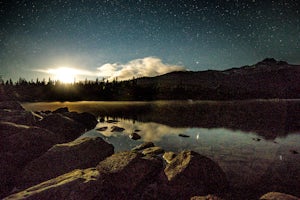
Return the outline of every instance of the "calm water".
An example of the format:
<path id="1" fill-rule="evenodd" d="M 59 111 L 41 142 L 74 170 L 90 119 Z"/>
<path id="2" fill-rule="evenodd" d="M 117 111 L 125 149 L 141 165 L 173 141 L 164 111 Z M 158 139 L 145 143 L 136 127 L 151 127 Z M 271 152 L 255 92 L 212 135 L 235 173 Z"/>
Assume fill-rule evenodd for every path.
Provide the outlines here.
<path id="1" fill-rule="evenodd" d="M 81 137 L 101 137 L 114 145 L 116 151 L 128 150 L 145 141 L 151 141 L 167 150 L 177 152 L 187 149 L 193 150 L 214 160 L 225 172 L 234 192 L 241 193 L 243 197 L 251 198 L 269 191 L 280 191 L 300 196 L 300 153 L 300 129 L 300 100 L 252 100 L 250 101 L 229 101 L 225 102 L 211 101 L 165 101 L 143 102 L 78 102 L 24 103 L 23 105 L 26 109 L 35 111 L 46 110 L 53 110 L 57 108 L 67 106 L 70 111 L 87 112 L 92 113 L 100 119 L 104 118 L 106 122 L 99 122 L 96 128 L 107 127 L 104 131 L 91 130 Z M 133 141 L 128 136 L 136 130 L 141 130 L 137 133 L 143 138 L 137 141 Z M 124 128 L 124 132 L 111 132 L 111 126 L 118 126 Z M 179 134 L 184 134 L 190 137 L 180 137 Z M 113 119 L 117 122 L 107 122 Z"/>

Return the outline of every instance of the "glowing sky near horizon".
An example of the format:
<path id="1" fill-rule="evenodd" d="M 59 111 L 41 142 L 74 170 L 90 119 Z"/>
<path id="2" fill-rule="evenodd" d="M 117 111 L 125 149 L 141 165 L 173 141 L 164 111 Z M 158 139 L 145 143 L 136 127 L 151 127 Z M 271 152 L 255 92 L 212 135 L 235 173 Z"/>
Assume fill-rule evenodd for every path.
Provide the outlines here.
<path id="1" fill-rule="evenodd" d="M 79 72 L 78 77 L 91 79 L 104 77 L 105 73 L 112 77 L 119 76 L 123 77 L 148 75 L 150 76 L 175 70 L 186 69 L 196 71 L 210 69 L 215 69 L 219 70 L 253 64 L 267 57 L 272 57 L 292 63 L 300 63 L 300 4 L 298 0 L 194 0 L 105 0 L 101 1 L 85 0 L 56 0 L 50 1 L 28 0 L 0 1 L 0 76 L 5 79 L 22 77 L 28 79 L 47 78 L 54 75 L 45 71 L 48 69 L 57 69 L 61 66 L 67 66 Z"/>

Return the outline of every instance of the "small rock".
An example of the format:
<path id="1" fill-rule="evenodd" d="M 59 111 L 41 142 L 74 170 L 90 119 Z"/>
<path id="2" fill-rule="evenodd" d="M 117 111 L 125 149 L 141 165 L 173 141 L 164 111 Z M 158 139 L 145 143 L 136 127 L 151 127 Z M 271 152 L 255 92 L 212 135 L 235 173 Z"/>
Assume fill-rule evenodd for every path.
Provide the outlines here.
<path id="1" fill-rule="evenodd" d="M 295 150 L 290 150 L 290 153 L 294 154 L 298 154 L 300 153 Z"/>
<path id="2" fill-rule="evenodd" d="M 96 129 L 98 131 L 106 131 L 108 127 L 106 125 L 105 127 L 101 127 Z"/>
<path id="3" fill-rule="evenodd" d="M 260 141 L 262 139 L 258 138 L 252 138 L 252 140 L 256 141 Z"/>
<path id="4" fill-rule="evenodd" d="M 142 154 L 145 155 L 154 155 L 152 154 L 156 155 L 163 154 L 164 152 L 164 150 L 160 147 L 149 147 L 151 148 L 147 148 L 142 151 Z"/>
<path id="5" fill-rule="evenodd" d="M 165 152 L 163 156 L 163 158 L 167 161 L 165 162 L 170 163 L 176 156 L 177 155 L 173 152 Z"/>
<path id="6" fill-rule="evenodd" d="M 133 133 L 129 135 L 130 138 L 134 140 L 142 139 L 141 138 L 141 136 L 140 135 L 136 133 Z"/>
<path id="7" fill-rule="evenodd" d="M 52 113 L 58 113 L 62 114 L 68 112 L 69 112 L 68 107 L 61 107 L 63 108 L 59 108 L 53 111 Z"/>
<path id="8" fill-rule="evenodd" d="M 265 194 L 259 198 L 261 199 L 259 200 L 299 200 L 299 198 L 291 195 L 277 192 L 270 192 L 266 194 Z"/>
<path id="9" fill-rule="evenodd" d="M 181 137 L 186 137 L 184 138 L 191 137 L 189 135 L 181 134 L 178 135 Z"/>
<path id="10" fill-rule="evenodd" d="M 121 127 L 116 126 L 112 126 L 111 128 L 111 132 L 123 132 L 125 129 Z"/>
<path id="11" fill-rule="evenodd" d="M 143 150 L 150 147 L 154 147 L 155 145 L 151 142 L 146 142 L 137 146 L 132 149 L 134 151 L 138 151 Z"/>
<path id="12" fill-rule="evenodd" d="M 117 120 L 107 120 L 107 123 L 116 123 L 120 121 Z"/>

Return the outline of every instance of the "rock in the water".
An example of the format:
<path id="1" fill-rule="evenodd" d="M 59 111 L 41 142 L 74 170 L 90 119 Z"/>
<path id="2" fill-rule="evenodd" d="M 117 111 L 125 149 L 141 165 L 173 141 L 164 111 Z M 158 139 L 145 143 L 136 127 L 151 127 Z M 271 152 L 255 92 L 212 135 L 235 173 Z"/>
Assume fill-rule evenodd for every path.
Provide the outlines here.
<path id="1" fill-rule="evenodd" d="M 63 115 L 68 117 L 79 123 L 83 124 L 85 129 L 89 130 L 94 128 L 97 124 L 98 122 L 95 116 L 89 113 L 85 112 L 81 113 L 73 112 L 65 112 L 67 113 L 63 113 Z"/>
<path id="2" fill-rule="evenodd" d="M 180 137 L 185 137 L 186 138 L 191 136 L 184 134 L 183 134 L 179 134 Z"/>
<path id="3" fill-rule="evenodd" d="M 59 108 L 53 111 L 52 113 L 58 113 L 62 114 L 68 112 L 69 112 L 69 111 L 68 107 L 61 107 L 63 108 Z"/>
<path id="4" fill-rule="evenodd" d="M 209 194 L 217 194 L 222 192 L 227 189 L 228 185 L 225 173 L 222 170 L 215 162 L 210 159 L 195 152 L 191 151 L 183 151 L 176 156 L 166 167 L 161 177 L 162 181 L 160 188 L 162 193 L 170 198 L 174 198 L 185 199 L 190 198 L 194 196 L 201 196 Z"/>
<path id="5" fill-rule="evenodd" d="M 141 193 L 146 185 L 150 184 L 162 168 L 162 160 L 158 158 L 148 157 L 147 156 L 143 157 L 142 154 L 131 152 L 123 152 L 112 155 L 98 164 L 96 168 L 90 168 L 82 170 L 78 169 L 27 189 L 21 192 L 12 195 L 5 198 L 5 200 L 15 199 L 23 199 L 25 198 L 31 200 L 36 199 L 50 200 L 54 199 L 77 200 L 86 199 L 84 200 L 105 199 L 140 199 Z"/>
<path id="6" fill-rule="evenodd" d="M 26 125 L 20 125 L 8 122 L 1 122 L 0 125 L 0 166 L 0 175 L 1 179 L 0 186 L 0 198 L 7 194 L 15 186 L 16 178 L 18 177 L 21 170 L 26 164 L 40 156 L 55 144 L 61 140 L 58 136 L 51 132 L 47 130 L 36 127 L 24 126 Z"/>
<path id="7" fill-rule="evenodd" d="M 103 139 L 99 138 L 82 138 L 68 143 L 55 145 L 44 154 L 40 157 L 34 160 L 26 166 L 22 174 L 20 181 L 19 188 L 25 188 L 56 177 L 63 174 L 71 171 L 75 169 L 82 169 L 86 168 L 95 167 L 98 163 L 114 153 L 114 147 L 110 144 L 106 143 Z"/>
<path id="8" fill-rule="evenodd" d="M 81 123 L 77 122 L 72 119 L 61 114 L 50 114 L 42 120 L 37 122 L 36 125 L 43 128 L 47 129 L 58 135 L 62 136 L 63 140 L 60 142 L 68 142 L 73 140 L 80 136 L 80 135 L 86 131 L 85 127 Z"/>
<path id="9" fill-rule="evenodd" d="M 131 133 L 129 136 L 131 139 L 136 140 L 142 139 L 141 138 L 141 136 L 139 134 L 135 133 Z"/>
<path id="10" fill-rule="evenodd" d="M 151 147 L 144 149 L 142 152 L 143 155 L 148 155 L 148 154 L 152 155 L 156 155 L 163 154 L 164 152 L 164 150 L 160 147 Z"/>
<path id="11" fill-rule="evenodd" d="M 155 145 L 151 142 L 147 142 L 143 143 L 133 148 L 132 151 L 138 151 L 143 150 L 150 147 L 154 147 Z"/>
<path id="12" fill-rule="evenodd" d="M 276 192 L 270 192 L 266 194 L 264 194 L 261 198 L 260 196 L 260 200 L 299 200 L 300 198 L 287 194 Z"/>
<path id="13" fill-rule="evenodd" d="M 173 152 L 165 152 L 163 156 L 163 157 L 167 163 L 171 163 L 171 162 L 177 155 Z"/>
<path id="14" fill-rule="evenodd" d="M 111 128 L 111 132 L 123 132 L 125 129 L 121 127 L 116 126 L 112 126 Z"/>
<path id="15" fill-rule="evenodd" d="M 108 127 L 106 125 L 105 127 L 101 127 L 96 129 L 98 131 L 106 131 Z"/>

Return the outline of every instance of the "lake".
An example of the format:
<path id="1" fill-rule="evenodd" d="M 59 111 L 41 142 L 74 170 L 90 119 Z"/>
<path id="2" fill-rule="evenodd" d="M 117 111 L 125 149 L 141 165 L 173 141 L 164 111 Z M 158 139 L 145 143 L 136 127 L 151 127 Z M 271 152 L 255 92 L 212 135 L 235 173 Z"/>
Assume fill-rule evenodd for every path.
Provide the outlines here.
<path id="1" fill-rule="evenodd" d="M 270 191 L 278 191 L 300 196 L 300 100 L 290 100 L 272 99 L 267 100 L 227 101 L 162 101 L 140 102 L 100 102 L 92 101 L 70 102 L 48 102 L 26 103 L 21 104 L 28 110 L 36 111 L 47 110 L 52 110 L 62 107 L 68 107 L 70 111 L 87 112 L 94 114 L 101 121 L 105 118 L 104 122 L 99 122 L 96 128 L 103 128 L 103 131 L 90 130 L 81 137 L 101 137 L 115 146 L 115 151 L 128 150 L 145 141 L 152 141 L 156 146 L 160 146 L 167 151 L 179 152 L 183 150 L 193 150 L 212 159 L 219 164 L 226 174 L 231 186 L 231 192 L 237 197 L 248 199 L 256 198 L 260 195 Z M 134 141 L 128 136 L 135 131 L 141 136 L 140 140 Z M 112 125 L 124 128 L 124 132 L 111 132 Z M 179 137 L 180 133 L 186 137 Z"/>

